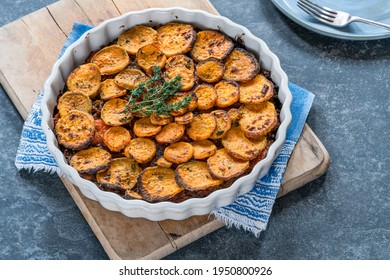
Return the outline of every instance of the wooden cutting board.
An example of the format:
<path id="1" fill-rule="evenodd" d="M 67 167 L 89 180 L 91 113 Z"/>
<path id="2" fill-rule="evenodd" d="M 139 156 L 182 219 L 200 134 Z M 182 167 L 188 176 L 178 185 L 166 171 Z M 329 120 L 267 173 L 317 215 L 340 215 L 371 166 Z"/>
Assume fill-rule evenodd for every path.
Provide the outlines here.
<path id="1" fill-rule="evenodd" d="M 158 1 L 152 0 L 62 0 L 55 3 L 0 28 L 0 81 L 16 107 L 25 120 L 56 59 L 75 21 L 96 25 L 109 18 L 115 17 L 127 12 L 153 7 L 169 7 L 178 6 L 193 9 L 201 9 L 215 14 L 219 13 L 208 1 L 196 0 L 189 1 L 171 0 Z M 159 222 L 155 222 L 140 218 L 129 218 L 119 213 L 106 210 L 100 204 L 85 197 L 64 176 L 61 179 L 73 198 L 87 221 L 111 259 L 160 259 L 224 225 L 211 216 L 198 216 L 180 221 L 167 220 Z M 290 159 L 278 197 L 300 187 L 324 174 L 329 166 L 329 156 L 325 148 L 310 128 L 306 125 Z"/>

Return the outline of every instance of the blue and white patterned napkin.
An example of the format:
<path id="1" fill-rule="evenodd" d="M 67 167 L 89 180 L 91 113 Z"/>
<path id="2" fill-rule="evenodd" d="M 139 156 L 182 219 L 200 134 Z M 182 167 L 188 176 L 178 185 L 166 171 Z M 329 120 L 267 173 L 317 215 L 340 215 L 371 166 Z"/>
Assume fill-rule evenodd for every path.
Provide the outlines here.
<path id="1" fill-rule="evenodd" d="M 254 188 L 248 193 L 237 198 L 235 202 L 230 205 L 216 210 L 212 213 L 228 227 L 235 226 L 249 231 L 258 236 L 261 232 L 265 230 L 280 186 L 282 181 L 284 172 L 289 158 L 301 133 L 314 98 L 313 94 L 291 83 L 288 85 L 293 95 L 293 100 L 291 108 L 292 116 L 292 122 L 287 132 L 287 138 L 281 152 L 272 165 L 268 174 L 264 177 L 258 180 Z M 31 171 L 41 171 L 61 174 L 57 164 L 47 148 L 46 143 L 46 138 L 41 128 L 41 113 L 40 104 L 43 93 L 41 92 L 33 106 L 31 112 L 26 120 L 23 128 L 19 146 L 16 157 L 15 164 L 19 170 L 24 169 Z M 81 23 L 75 23 L 71 32 L 59 56 L 61 56 L 67 47 L 92 27 Z"/>

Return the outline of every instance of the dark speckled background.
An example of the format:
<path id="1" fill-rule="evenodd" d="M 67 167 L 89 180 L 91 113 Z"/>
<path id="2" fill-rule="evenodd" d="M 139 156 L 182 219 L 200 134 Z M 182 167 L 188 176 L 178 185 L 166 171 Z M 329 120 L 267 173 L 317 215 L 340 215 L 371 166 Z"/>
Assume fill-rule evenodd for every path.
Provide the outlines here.
<path id="1" fill-rule="evenodd" d="M 237 1 L 233 0 L 210 0 L 221 14 L 246 27 L 253 33 L 264 40 L 280 59 L 283 67 L 291 81 L 313 92 L 316 96 L 307 122 L 329 151 L 332 163 L 326 175 L 311 183 L 277 200 L 267 230 L 258 238 L 242 230 L 222 228 L 170 255 L 166 259 L 390 259 L 390 143 L 389 138 L 390 124 L 390 39 L 374 41 L 343 41 L 322 36 L 306 30 L 288 19 L 276 9 L 270 1 L 258 0 Z M 0 163 L 2 170 L 0 177 L 0 259 L 108 259 L 103 249 L 60 180 L 53 174 L 18 172 L 14 166 L 14 159 L 23 122 L 4 90 L 0 87 Z M 0 0 L 0 26 L 1 26 L 56 1 L 52 0 Z"/>

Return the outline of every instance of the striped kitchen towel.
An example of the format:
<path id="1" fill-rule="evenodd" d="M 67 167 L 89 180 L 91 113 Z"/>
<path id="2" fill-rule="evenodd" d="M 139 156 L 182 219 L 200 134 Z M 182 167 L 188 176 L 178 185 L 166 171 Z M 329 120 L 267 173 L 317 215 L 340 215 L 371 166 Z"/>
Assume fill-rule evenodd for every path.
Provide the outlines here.
<path id="1" fill-rule="evenodd" d="M 288 85 L 293 95 L 293 100 L 291 108 L 292 114 L 292 122 L 287 132 L 287 138 L 279 156 L 275 160 L 266 176 L 258 180 L 254 188 L 248 193 L 237 198 L 235 202 L 230 205 L 216 210 L 212 213 L 228 227 L 235 226 L 250 231 L 257 236 L 266 228 L 283 176 L 289 158 L 301 133 L 312 104 L 314 98 L 313 94 L 291 83 Z M 16 157 L 15 164 L 19 170 L 24 169 L 32 171 L 42 171 L 61 174 L 57 164 L 47 148 L 45 136 L 41 128 L 41 116 L 40 104 L 43 93 L 41 92 L 33 106 L 29 115 L 25 122 L 22 132 L 19 146 Z M 67 47 L 81 36 L 85 32 L 89 30 L 91 26 L 79 23 L 75 23 L 71 32 L 60 54 L 60 57 Z"/>

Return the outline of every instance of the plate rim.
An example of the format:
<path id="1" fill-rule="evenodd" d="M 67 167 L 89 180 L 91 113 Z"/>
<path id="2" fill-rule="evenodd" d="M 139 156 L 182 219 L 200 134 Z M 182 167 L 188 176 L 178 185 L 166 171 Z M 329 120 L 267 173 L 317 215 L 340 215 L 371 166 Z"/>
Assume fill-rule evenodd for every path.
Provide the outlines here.
<path id="1" fill-rule="evenodd" d="M 291 12 L 292 10 L 286 8 L 279 2 L 283 2 L 287 4 L 285 0 L 270 0 L 283 14 L 296 23 L 305 28 L 319 34 L 339 39 L 352 40 L 372 40 L 385 39 L 390 38 L 390 32 L 386 32 L 381 34 L 369 35 L 349 34 L 351 35 L 330 32 L 322 29 L 317 28 L 312 25 L 307 23 L 307 21 L 301 19 Z"/>

